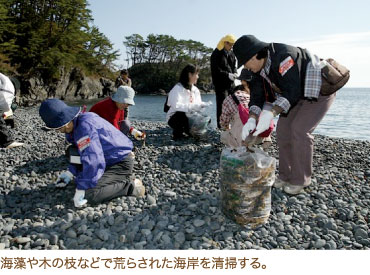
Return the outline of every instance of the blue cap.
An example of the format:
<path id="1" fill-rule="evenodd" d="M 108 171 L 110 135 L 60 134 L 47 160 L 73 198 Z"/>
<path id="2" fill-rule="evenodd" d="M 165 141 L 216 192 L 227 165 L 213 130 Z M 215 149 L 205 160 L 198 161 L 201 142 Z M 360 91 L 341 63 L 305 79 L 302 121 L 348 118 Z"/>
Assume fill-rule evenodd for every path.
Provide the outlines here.
<path id="1" fill-rule="evenodd" d="M 67 124 L 75 118 L 80 112 L 81 108 L 79 107 L 72 107 L 67 105 L 62 101 L 58 99 L 48 99 L 43 101 L 41 105 L 39 110 L 39 114 L 45 123 L 47 128 L 56 129 L 62 127 Z"/>

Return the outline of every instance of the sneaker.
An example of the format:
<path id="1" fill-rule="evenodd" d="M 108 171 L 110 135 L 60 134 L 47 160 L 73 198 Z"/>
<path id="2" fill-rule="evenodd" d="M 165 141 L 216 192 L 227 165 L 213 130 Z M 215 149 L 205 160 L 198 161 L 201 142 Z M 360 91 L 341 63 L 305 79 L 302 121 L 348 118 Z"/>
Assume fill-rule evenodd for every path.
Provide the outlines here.
<path id="1" fill-rule="evenodd" d="M 285 192 L 292 195 L 296 195 L 302 192 L 304 188 L 304 186 L 302 185 L 293 185 L 288 183 L 288 184 L 284 186 L 284 192 Z"/>
<path id="2" fill-rule="evenodd" d="M 280 188 L 284 187 L 284 186 L 289 184 L 288 182 L 283 180 L 279 178 L 278 177 L 275 181 L 273 186 L 276 188 Z"/>
<path id="3" fill-rule="evenodd" d="M 15 142 L 13 142 L 7 146 L 5 147 L 8 149 L 16 147 L 23 146 L 24 144 L 24 143 L 13 141 Z"/>
<path id="4" fill-rule="evenodd" d="M 133 196 L 138 197 L 143 197 L 145 193 L 145 187 L 143 185 L 141 180 L 139 179 L 135 179 L 133 185 L 132 197 Z"/>

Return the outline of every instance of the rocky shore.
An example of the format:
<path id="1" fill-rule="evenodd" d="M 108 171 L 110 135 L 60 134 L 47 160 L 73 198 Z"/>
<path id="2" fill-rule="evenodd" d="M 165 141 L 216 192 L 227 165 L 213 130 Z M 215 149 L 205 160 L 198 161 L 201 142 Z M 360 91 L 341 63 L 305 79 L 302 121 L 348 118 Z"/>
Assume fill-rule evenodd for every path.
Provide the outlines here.
<path id="1" fill-rule="evenodd" d="M 64 157 L 64 135 L 52 131 L 46 132 L 41 130 L 42 124 L 37 107 L 21 108 L 16 111 L 17 127 L 13 131 L 18 140 L 27 143 L 24 147 L 7 150 L 0 148 L 0 249 L 286 249 L 370 249 L 369 226 L 370 190 L 370 143 L 366 141 L 339 139 L 316 135 L 313 183 L 302 194 L 291 196 L 278 189 L 272 189 L 272 210 L 268 223 L 253 230 L 239 226 L 224 216 L 220 210 L 219 187 L 219 160 L 222 147 L 219 141 L 219 131 L 213 130 L 208 141 L 196 142 L 191 139 L 183 141 L 171 141 L 171 132 L 166 124 L 138 121 L 134 124 L 149 135 L 145 146 L 135 141 L 136 151 L 135 174 L 143 180 L 147 190 L 145 198 L 122 197 L 100 205 L 90 205 L 82 209 L 75 208 L 72 201 L 75 187 L 71 184 L 63 189 L 56 188 L 54 183 L 60 172 L 68 167 Z M 269 155 L 277 157 L 276 145 L 269 149 Z"/>

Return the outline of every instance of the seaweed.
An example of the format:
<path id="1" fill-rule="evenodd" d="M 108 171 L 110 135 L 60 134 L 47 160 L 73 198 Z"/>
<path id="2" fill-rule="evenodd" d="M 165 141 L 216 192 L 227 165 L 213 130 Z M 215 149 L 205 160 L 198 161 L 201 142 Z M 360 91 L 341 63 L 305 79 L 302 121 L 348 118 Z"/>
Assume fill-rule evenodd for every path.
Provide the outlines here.
<path id="1" fill-rule="evenodd" d="M 275 174 L 276 160 L 261 150 L 248 151 L 245 147 L 240 147 L 236 149 L 226 148 L 222 151 L 220 163 L 220 168 L 221 202 L 222 210 L 225 215 L 239 224 L 245 226 L 251 226 L 252 228 L 267 222 L 271 209 L 271 188 L 275 179 Z"/>

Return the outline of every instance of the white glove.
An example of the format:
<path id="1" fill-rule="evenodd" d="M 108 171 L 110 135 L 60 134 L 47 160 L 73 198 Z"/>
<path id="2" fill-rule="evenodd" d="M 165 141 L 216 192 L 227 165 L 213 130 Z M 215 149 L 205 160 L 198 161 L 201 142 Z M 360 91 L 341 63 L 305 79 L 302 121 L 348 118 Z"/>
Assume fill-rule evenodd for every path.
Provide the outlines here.
<path id="1" fill-rule="evenodd" d="M 274 115 L 273 115 L 272 111 L 263 110 L 260 115 L 258 123 L 256 127 L 256 130 L 253 135 L 256 136 L 265 131 L 268 130 L 272 119 L 273 119 Z"/>
<path id="2" fill-rule="evenodd" d="M 69 171 L 65 171 L 60 174 L 55 184 L 56 187 L 62 188 L 69 184 L 72 180 L 73 178 L 73 174 Z"/>
<path id="3" fill-rule="evenodd" d="M 256 119 L 254 117 L 250 117 L 247 122 L 243 127 L 242 132 L 242 140 L 245 140 L 250 133 L 256 128 Z"/>
<path id="4" fill-rule="evenodd" d="M 81 207 L 87 203 L 87 201 L 88 200 L 84 199 L 85 194 L 85 190 L 82 190 L 76 189 L 75 193 L 74 198 L 73 197 L 75 207 Z"/>
<path id="5" fill-rule="evenodd" d="M 3 118 L 6 119 L 12 116 L 13 115 L 13 111 L 11 109 L 8 111 L 3 113 Z"/>
<path id="6" fill-rule="evenodd" d="M 141 140 L 145 139 L 146 136 L 145 133 L 142 132 L 134 128 L 131 131 L 131 133 L 134 137 L 136 140 Z"/>
<path id="7" fill-rule="evenodd" d="M 233 81 L 237 78 L 237 74 L 231 73 L 229 73 L 228 76 L 231 81 Z"/>

